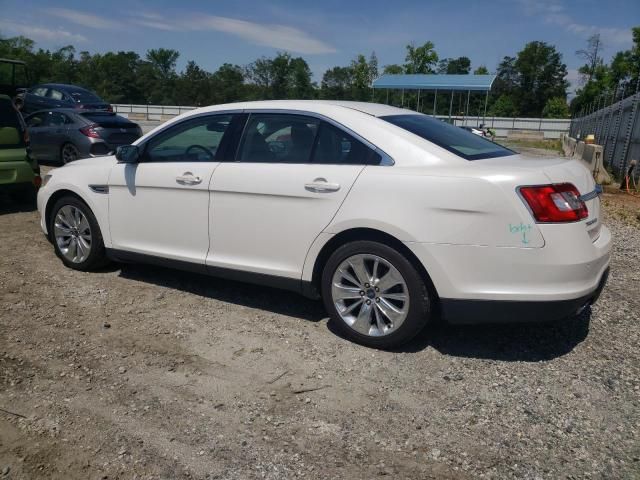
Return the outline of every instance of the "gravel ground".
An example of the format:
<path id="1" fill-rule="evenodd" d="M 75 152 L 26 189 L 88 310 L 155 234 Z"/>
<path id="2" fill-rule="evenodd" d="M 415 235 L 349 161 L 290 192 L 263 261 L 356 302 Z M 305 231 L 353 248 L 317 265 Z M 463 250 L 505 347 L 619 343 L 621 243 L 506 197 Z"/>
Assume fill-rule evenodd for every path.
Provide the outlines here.
<path id="1" fill-rule="evenodd" d="M 640 478 L 640 363 L 639 345 L 640 228 L 611 215 L 607 220 L 616 240 L 610 281 L 598 304 L 579 318 L 551 325 L 463 327 L 433 326 L 406 348 L 393 352 L 376 351 L 349 343 L 330 330 L 321 305 L 290 293 L 147 266 L 114 266 L 96 274 L 65 269 L 39 230 L 37 212 L 0 199 L 0 239 L 5 253 L 0 259 L 0 480 L 49 478 L 130 479 L 374 478 L 380 476 L 427 479 L 516 478 L 521 479 Z"/>

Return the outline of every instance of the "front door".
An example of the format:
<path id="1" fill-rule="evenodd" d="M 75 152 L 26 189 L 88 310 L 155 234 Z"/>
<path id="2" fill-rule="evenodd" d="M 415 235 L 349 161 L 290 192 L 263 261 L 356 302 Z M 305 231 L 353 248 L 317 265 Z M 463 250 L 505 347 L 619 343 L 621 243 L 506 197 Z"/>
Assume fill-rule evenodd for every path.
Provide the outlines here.
<path id="1" fill-rule="evenodd" d="M 222 163 L 213 175 L 210 217 L 211 233 L 211 246 L 207 261 L 209 267 L 239 270 L 300 280 L 305 257 L 313 241 L 332 220 L 360 172 L 377 154 L 341 129 L 315 118 L 292 114 L 252 113 L 248 119 L 235 162 Z"/>
<path id="2" fill-rule="evenodd" d="M 206 115 L 185 120 L 154 136 L 141 146 L 141 161 L 136 164 L 117 164 L 112 170 L 109 181 L 109 215 L 111 237 L 114 250 L 136 253 L 204 266 L 209 244 L 209 182 L 218 165 L 232 115 Z"/>

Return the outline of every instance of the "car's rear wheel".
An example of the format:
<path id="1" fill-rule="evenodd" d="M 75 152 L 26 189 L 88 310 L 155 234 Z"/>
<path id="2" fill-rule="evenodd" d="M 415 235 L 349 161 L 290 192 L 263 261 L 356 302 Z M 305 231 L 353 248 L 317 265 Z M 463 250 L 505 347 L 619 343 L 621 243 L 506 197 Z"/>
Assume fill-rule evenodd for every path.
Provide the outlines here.
<path id="1" fill-rule="evenodd" d="M 76 160 L 80 157 L 79 151 L 76 146 L 70 143 L 67 143 L 62 146 L 61 151 L 61 158 L 63 165 Z"/>
<path id="2" fill-rule="evenodd" d="M 392 348 L 403 344 L 414 338 L 429 321 L 431 309 L 431 299 L 425 282 L 420 274 L 407 258 L 393 248 L 381 243 L 370 241 L 357 241 L 346 244 L 339 248 L 331 255 L 324 268 L 321 282 L 323 301 L 333 324 L 340 333 L 358 343 L 377 348 Z"/>
<path id="3" fill-rule="evenodd" d="M 49 224 L 49 229 L 56 254 L 68 268 L 84 271 L 90 271 L 105 265 L 108 261 L 100 229 L 95 217 L 87 205 L 79 199 L 73 196 L 66 196 L 61 198 L 54 204 Z"/>

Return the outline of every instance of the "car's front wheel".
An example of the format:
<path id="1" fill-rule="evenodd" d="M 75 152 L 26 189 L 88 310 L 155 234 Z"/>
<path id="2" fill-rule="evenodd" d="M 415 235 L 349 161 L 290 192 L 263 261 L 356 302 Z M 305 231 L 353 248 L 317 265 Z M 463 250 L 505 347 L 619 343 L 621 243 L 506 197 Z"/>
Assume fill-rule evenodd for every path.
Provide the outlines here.
<path id="1" fill-rule="evenodd" d="M 53 207 L 49 223 L 49 229 L 56 254 L 67 267 L 77 270 L 88 271 L 104 266 L 108 262 L 100 229 L 96 219 L 89 207 L 81 200 L 73 196 L 65 196 L 56 201 Z"/>
<path id="2" fill-rule="evenodd" d="M 377 348 L 392 348 L 403 344 L 414 338 L 429 321 L 431 310 L 431 299 L 425 282 L 420 274 L 407 258 L 394 249 L 382 243 L 370 241 L 356 241 L 341 246 L 331 255 L 324 268 L 321 282 L 323 301 L 333 324 L 340 333 L 358 343 Z"/>

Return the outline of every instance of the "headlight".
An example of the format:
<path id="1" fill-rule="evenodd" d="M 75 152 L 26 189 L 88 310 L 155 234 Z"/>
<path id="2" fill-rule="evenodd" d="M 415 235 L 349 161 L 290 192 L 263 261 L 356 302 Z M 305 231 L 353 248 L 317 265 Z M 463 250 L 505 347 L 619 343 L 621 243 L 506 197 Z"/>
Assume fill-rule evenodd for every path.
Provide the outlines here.
<path id="1" fill-rule="evenodd" d="M 43 189 L 51 178 L 53 176 L 50 174 L 46 174 L 42 179 L 41 189 L 42 187 Z"/>

